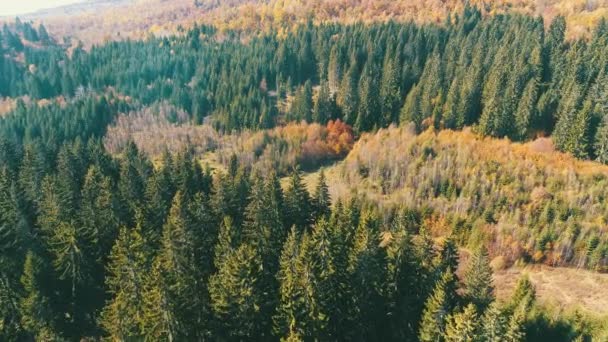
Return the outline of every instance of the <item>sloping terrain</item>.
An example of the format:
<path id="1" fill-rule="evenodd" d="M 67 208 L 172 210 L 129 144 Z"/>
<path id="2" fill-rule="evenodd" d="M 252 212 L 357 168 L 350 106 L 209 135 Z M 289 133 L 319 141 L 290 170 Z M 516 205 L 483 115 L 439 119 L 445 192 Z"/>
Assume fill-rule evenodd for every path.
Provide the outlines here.
<path id="1" fill-rule="evenodd" d="M 445 21 L 449 13 L 462 11 L 464 0 L 425 0 L 421 1 L 399 0 L 332 0 L 328 1 L 276 0 L 234 0 L 228 1 L 206 0 L 96 0 L 89 2 L 47 10 L 25 16 L 26 20 L 43 21 L 56 37 L 74 37 L 87 45 L 104 41 L 126 38 L 144 38 L 151 33 L 158 35 L 174 33 L 181 27 L 187 27 L 195 23 L 212 24 L 224 29 L 266 30 L 270 28 L 288 28 L 297 23 L 305 23 L 310 17 L 319 22 L 336 21 L 345 23 L 396 20 L 401 21 L 412 20 L 420 23 Z M 472 4 L 480 6 L 487 15 L 509 11 L 516 11 L 529 14 L 542 15 L 548 24 L 556 15 L 565 15 L 569 21 L 569 36 L 584 36 L 600 19 L 608 14 L 608 0 L 508 0 L 492 1 L 472 0 Z"/>
<path id="2" fill-rule="evenodd" d="M 438 133 L 430 131 L 417 135 L 406 128 L 391 128 L 362 137 L 344 161 L 325 171 L 333 198 L 342 198 L 355 194 L 387 208 L 406 206 L 415 208 L 430 207 L 445 223 L 436 225 L 436 236 L 452 232 L 466 245 L 484 241 L 491 246 L 492 254 L 502 256 L 507 266 L 519 260 L 555 266 L 569 266 L 584 267 L 596 270 L 606 270 L 608 243 L 605 226 L 608 215 L 608 207 L 604 200 L 607 195 L 608 167 L 595 162 L 581 161 L 562 153 L 554 152 L 549 139 L 542 139 L 526 144 L 512 143 L 507 140 L 480 138 L 471 132 L 442 131 Z M 309 183 L 314 183 L 315 175 L 310 175 Z"/>

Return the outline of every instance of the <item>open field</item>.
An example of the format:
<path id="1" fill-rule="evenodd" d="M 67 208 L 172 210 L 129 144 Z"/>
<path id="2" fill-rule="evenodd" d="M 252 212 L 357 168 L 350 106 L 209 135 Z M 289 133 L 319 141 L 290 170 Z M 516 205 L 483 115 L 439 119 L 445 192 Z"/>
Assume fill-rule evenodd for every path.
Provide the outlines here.
<path id="1" fill-rule="evenodd" d="M 506 300 L 511 295 L 517 281 L 522 274 L 527 274 L 536 288 L 537 297 L 540 304 L 565 310 L 572 310 L 577 309 L 585 312 L 603 316 L 608 316 L 608 274 L 604 274 L 578 269 L 541 266 L 529 266 L 521 268 L 515 267 L 509 269 L 495 272 L 494 281 L 498 300 Z"/>

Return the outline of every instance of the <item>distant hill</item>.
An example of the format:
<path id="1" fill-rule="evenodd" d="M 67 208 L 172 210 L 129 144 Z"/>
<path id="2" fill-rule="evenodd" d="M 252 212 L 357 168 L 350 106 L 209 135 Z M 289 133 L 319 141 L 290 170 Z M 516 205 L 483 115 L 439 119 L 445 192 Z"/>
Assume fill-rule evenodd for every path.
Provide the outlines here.
<path id="1" fill-rule="evenodd" d="M 70 36 L 89 44 L 125 38 L 144 38 L 151 33 L 163 35 L 176 32 L 180 26 L 187 27 L 195 22 L 216 25 L 223 29 L 267 30 L 271 28 L 287 29 L 298 23 L 306 22 L 310 18 L 317 22 L 337 21 L 342 22 L 399 20 L 412 20 L 418 22 L 442 22 L 452 13 L 457 13 L 463 9 L 464 0 L 323 0 L 221 0 L 94 0 L 89 2 L 42 11 L 26 16 L 26 20 L 43 20 L 57 37 Z M 549 22 L 557 15 L 565 15 L 569 23 L 569 36 L 584 36 L 600 19 L 608 15 L 608 0 L 471 0 L 470 2 L 480 7 L 485 14 L 493 14 L 511 11 L 541 15 Z"/>

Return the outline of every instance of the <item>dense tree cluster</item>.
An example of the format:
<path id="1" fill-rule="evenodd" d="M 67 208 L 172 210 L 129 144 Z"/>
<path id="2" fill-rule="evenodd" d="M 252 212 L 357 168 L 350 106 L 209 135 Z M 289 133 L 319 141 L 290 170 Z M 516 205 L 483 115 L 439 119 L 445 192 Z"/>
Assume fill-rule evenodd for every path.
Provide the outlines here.
<path id="1" fill-rule="evenodd" d="M 212 27 L 197 26 L 180 36 L 134 41 L 113 42 L 93 47 L 89 52 L 77 47 L 70 56 L 55 44 L 43 49 L 29 46 L 24 48 L 25 67 L 5 58 L 0 95 L 27 94 L 33 98 L 72 97 L 86 89 L 102 92 L 110 87 L 147 105 L 164 99 L 189 113 L 193 122 L 200 123 L 209 115 L 217 128 L 228 130 L 248 128 L 269 128 L 285 121 L 327 122 L 338 118 L 362 132 L 388 126 L 392 123 L 415 123 L 418 129 L 430 126 L 455 129 L 473 125 L 483 135 L 523 140 L 542 134 L 554 133 L 557 147 L 578 157 L 607 160 L 605 134 L 606 56 L 603 52 L 608 44 L 608 25 L 602 20 L 589 40 L 565 41 L 565 18 L 557 17 L 546 32 L 542 18 L 514 14 L 492 16 L 482 20 L 480 10 L 467 6 L 462 14 L 452 16 L 441 25 L 419 25 L 412 23 L 305 25 L 282 35 L 275 33 L 254 35 L 236 31 L 218 32 Z M 4 41 L 20 41 L 7 28 L 3 36 Z"/>
<path id="2" fill-rule="evenodd" d="M 509 302 L 497 304 L 494 293 L 485 226 L 499 224 L 504 217 L 536 229 L 517 238 L 529 242 L 532 260 L 580 261 L 580 266 L 600 269 L 606 266 L 608 243 L 596 230 L 578 226 L 578 205 L 594 206 L 590 214 L 597 218 L 603 207 L 586 193 L 583 198 L 553 198 L 541 191 L 578 187 L 576 175 L 552 179 L 524 175 L 532 169 L 520 167 L 518 173 L 499 172 L 497 162 L 444 154 L 408 135 L 411 144 L 397 165 L 376 149 L 346 162 L 343 176 L 353 181 L 370 178 L 384 196 L 404 186 L 412 189 L 410 199 L 396 208 L 353 196 L 332 202 L 324 172 L 311 192 L 297 167 L 312 168 L 344 156 L 353 146 L 354 135 L 395 124 L 454 129 L 472 126 L 479 134 L 523 140 L 541 132 L 552 133 L 557 147 L 578 157 L 608 161 L 608 120 L 604 116 L 608 34 L 603 22 L 590 40 L 564 41 L 565 21 L 558 17 L 545 33 L 542 20 L 522 15 L 499 15 L 482 20 L 480 11 L 467 6 L 462 15 L 451 17 L 441 25 L 419 25 L 412 23 L 303 25 L 290 32 L 255 34 L 197 26 L 179 36 L 107 43 L 85 51 L 82 46 L 66 50 L 51 41 L 45 29 L 18 21 L 0 34 L 0 96 L 22 97 L 0 123 L 0 340 L 76 340 L 105 337 L 115 340 L 211 340 L 512 341 L 573 338 L 582 334 L 565 322 L 558 332 L 533 312 L 535 295 L 532 284 L 523 278 Z M 222 132 L 264 129 L 239 151 L 222 156 L 225 172 L 204 168 L 191 146 L 173 153 L 167 151 L 154 161 L 127 138 L 111 155 L 100 140 L 119 113 L 156 112 L 154 105 L 167 109 L 166 123 L 212 124 Z M 538 188 L 538 202 L 520 193 L 512 197 L 495 183 L 519 189 Z M 475 248 L 462 272 L 457 272 L 461 245 Z M 451 198 L 457 212 L 470 217 L 447 217 Z M 380 143 L 384 152 L 391 147 L 389 138 Z M 533 208 L 523 214 L 513 208 Z M 291 177 L 280 179 L 291 168 Z"/>
<path id="3" fill-rule="evenodd" d="M 427 213 L 408 209 L 384 213 L 360 200 L 332 203 L 322 174 L 315 191 L 309 193 L 298 171 L 293 173 L 284 192 L 275 174 L 263 177 L 242 167 L 235 158 L 227 172 L 211 176 L 187 150 L 175 155 L 166 154 L 157 168 L 130 143 L 119 158 L 110 157 L 97 142 L 82 143 L 78 140 L 64 145 L 50 162 L 38 145 L 28 145 L 21 152 L 2 145 L 0 232 L 3 251 L 0 261 L 0 335 L 4 341 L 25 338 L 60 340 L 105 336 L 120 340 L 244 340 L 384 340 L 461 341 L 464 335 L 486 340 L 522 341 L 529 323 L 527 314 L 535 297 L 530 283 L 518 287 L 512 300 L 504 307 L 495 303 L 487 252 L 483 249 L 474 253 L 460 282 L 455 274 L 459 253 L 452 238 L 435 243 L 428 234 Z"/>

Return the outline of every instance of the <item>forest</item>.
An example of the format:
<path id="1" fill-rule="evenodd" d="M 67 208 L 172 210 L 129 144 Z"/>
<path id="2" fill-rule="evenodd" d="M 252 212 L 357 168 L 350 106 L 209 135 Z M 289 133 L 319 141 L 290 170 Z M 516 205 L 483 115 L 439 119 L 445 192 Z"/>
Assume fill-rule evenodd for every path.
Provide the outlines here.
<path id="1" fill-rule="evenodd" d="M 590 36 L 566 40 L 566 19 L 558 16 L 546 26 L 542 18 L 513 13 L 482 16 L 480 9 L 469 7 L 435 24 L 393 21 L 367 24 L 305 23 L 291 31 L 249 32 L 197 25 L 174 36 L 110 42 L 90 47 L 72 47 L 51 37 L 44 26 L 18 20 L 3 27 L 0 37 L 0 96 L 12 100 L 0 119 L 0 340 L 13 341 L 352 341 L 589 341 L 608 337 L 605 324 L 577 314 L 555 314 L 537 302 L 534 284 L 523 275 L 507 300 L 497 300 L 492 279 L 498 256 L 505 267 L 518 263 L 572 266 L 603 272 L 608 269 L 606 176 L 600 163 L 608 163 L 608 22 L 601 21 Z M 507 140 L 524 144 L 539 137 L 549 137 L 562 157 L 596 162 L 598 171 L 584 172 L 505 150 L 489 141 Z M 346 182 L 346 195 L 332 196 L 330 187 Z M 314 182 L 306 181 L 304 171 L 316 174 Z M 205 157 L 214 152 L 217 166 Z"/>

